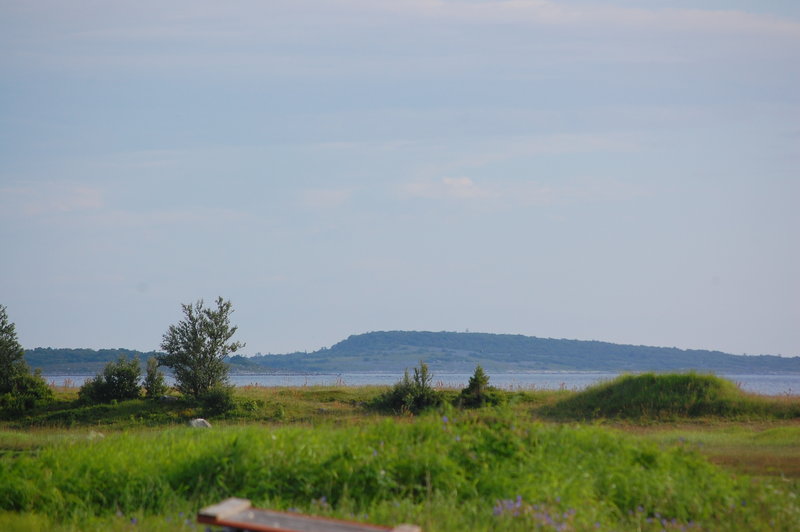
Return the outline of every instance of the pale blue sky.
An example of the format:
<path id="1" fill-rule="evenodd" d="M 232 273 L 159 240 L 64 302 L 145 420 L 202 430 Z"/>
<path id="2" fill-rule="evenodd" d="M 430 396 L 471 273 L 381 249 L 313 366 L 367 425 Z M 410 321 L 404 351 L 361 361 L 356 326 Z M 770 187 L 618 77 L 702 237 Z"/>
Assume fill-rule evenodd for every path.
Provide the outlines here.
<path id="1" fill-rule="evenodd" d="M 232 300 L 246 353 L 312 350 L 369 330 L 465 330 L 722 350 L 734 353 L 800 355 L 800 3 L 793 1 L 501 0 L 497 1 L 371 0 L 61 2 L 0 0 L 0 304 L 6 305 L 24 346 L 157 348 L 168 325 L 180 319 L 180 303 L 222 296 Z"/>

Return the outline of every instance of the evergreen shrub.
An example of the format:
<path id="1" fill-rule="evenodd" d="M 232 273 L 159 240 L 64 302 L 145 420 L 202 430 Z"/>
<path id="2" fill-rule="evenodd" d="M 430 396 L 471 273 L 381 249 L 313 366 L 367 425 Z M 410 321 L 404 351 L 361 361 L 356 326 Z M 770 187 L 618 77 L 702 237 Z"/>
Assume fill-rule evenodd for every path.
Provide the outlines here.
<path id="1" fill-rule="evenodd" d="M 429 408 L 441 405 L 443 401 L 443 395 L 432 387 L 432 377 L 426 364 L 420 360 L 419 367 L 413 369 L 413 378 L 409 376 L 408 370 L 405 371 L 403 379 L 395 384 L 389 391 L 377 397 L 374 404 L 379 410 L 390 410 L 400 413 L 418 413 Z"/>

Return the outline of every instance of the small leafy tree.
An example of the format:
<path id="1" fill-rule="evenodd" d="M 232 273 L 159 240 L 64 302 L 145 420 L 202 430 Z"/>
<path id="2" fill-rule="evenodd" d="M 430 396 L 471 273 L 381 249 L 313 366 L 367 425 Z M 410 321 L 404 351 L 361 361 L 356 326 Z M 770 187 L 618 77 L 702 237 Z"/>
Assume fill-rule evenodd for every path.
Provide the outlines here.
<path id="1" fill-rule="evenodd" d="M 165 381 L 164 375 L 158 368 L 159 366 L 158 361 L 155 357 L 147 358 L 146 371 L 144 382 L 144 387 L 147 399 L 157 399 L 166 394 L 168 387 Z"/>
<path id="2" fill-rule="evenodd" d="M 15 324 L 9 320 L 5 306 L 0 305 L 0 409 L 13 413 L 19 413 L 34 407 L 38 404 L 49 402 L 53 397 L 52 391 L 42 377 L 39 369 L 32 374 L 28 365 L 24 359 L 24 350 L 17 338 Z"/>
<path id="3" fill-rule="evenodd" d="M 419 367 L 413 369 L 413 379 L 406 369 L 403 379 L 395 384 L 392 389 L 377 398 L 376 404 L 379 408 L 393 410 L 397 412 L 406 412 L 417 413 L 427 408 L 440 405 L 443 401 L 442 395 L 432 387 L 432 377 L 426 364 L 420 360 Z"/>
<path id="4" fill-rule="evenodd" d="M 459 403 L 464 406 L 471 407 L 478 407 L 495 404 L 502 402 L 502 395 L 493 387 L 489 386 L 489 377 L 480 365 L 478 365 L 468 383 L 467 387 L 462 390 L 459 396 Z"/>
<path id="5" fill-rule="evenodd" d="M 230 315 L 233 311 L 231 302 L 218 297 L 216 301 L 216 309 L 205 308 L 202 299 L 193 304 L 182 304 L 184 319 L 176 325 L 171 325 L 163 337 L 161 347 L 166 353 L 158 357 L 159 364 L 170 368 L 174 371 L 177 390 L 198 399 L 214 387 L 227 384 L 228 367 L 224 359 L 229 355 L 244 347 L 243 343 L 230 341 L 238 327 L 230 325 Z"/>
<path id="6" fill-rule="evenodd" d="M 88 402 L 109 402 L 113 400 L 125 400 L 139 398 L 141 394 L 141 389 L 139 383 L 141 375 L 141 370 L 138 358 L 128 360 L 125 356 L 120 356 L 116 362 L 110 362 L 104 367 L 103 372 L 84 384 L 79 391 L 79 399 Z"/>

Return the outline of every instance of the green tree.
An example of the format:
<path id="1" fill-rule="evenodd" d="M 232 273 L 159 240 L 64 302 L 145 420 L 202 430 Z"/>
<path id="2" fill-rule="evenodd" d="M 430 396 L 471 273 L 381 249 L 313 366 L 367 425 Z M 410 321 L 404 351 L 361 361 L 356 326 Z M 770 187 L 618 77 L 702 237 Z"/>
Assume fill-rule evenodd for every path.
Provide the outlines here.
<path id="1" fill-rule="evenodd" d="M 171 368 L 174 372 L 177 389 L 184 394 L 199 398 L 212 388 L 227 385 L 228 367 L 224 360 L 229 355 L 244 347 L 243 343 L 230 341 L 238 327 L 230 325 L 230 315 L 233 311 L 231 302 L 218 297 L 216 301 L 216 309 L 205 308 L 202 299 L 193 304 L 182 304 L 184 319 L 176 325 L 171 325 L 164 335 L 161 347 L 166 354 L 158 356 L 159 365 Z"/>
<path id="2" fill-rule="evenodd" d="M 32 374 L 29 367 L 24 358 L 24 350 L 18 340 L 14 323 L 9 321 L 5 305 L 0 305 L 0 409 L 10 412 L 17 413 L 27 410 L 40 403 L 52 400 L 53 394 L 42 377 L 39 370 Z"/>
<path id="3" fill-rule="evenodd" d="M 113 400 L 123 400 L 139 398 L 141 394 L 141 389 L 139 383 L 141 376 L 141 370 L 138 358 L 128 359 L 124 356 L 120 356 L 116 362 L 110 362 L 104 367 L 103 372 L 84 384 L 79 391 L 79 399 L 90 402 L 109 402 Z"/>
<path id="4" fill-rule="evenodd" d="M 473 375 L 470 379 L 467 387 L 465 391 L 475 395 L 483 395 L 488 389 L 489 378 L 481 366 L 477 364 Z"/>
<path id="5" fill-rule="evenodd" d="M 165 381 L 164 374 L 158 370 L 159 365 L 158 361 L 155 357 L 147 358 L 146 371 L 144 382 L 145 393 L 148 399 L 157 399 L 166 394 L 168 387 Z"/>
<path id="6" fill-rule="evenodd" d="M 14 378 L 20 375 L 29 373 L 29 369 L 24 359 L 24 350 L 18 340 L 15 328 L 15 324 L 9 321 L 5 305 L 0 305 L 0 394 L 11 392 Z"/>
<path id="7" fill-rule="evenodd" d="M 499 404 L 504 397 L 493 387 L 489 385 L 489 377 L 480 365 L 477 365 L 473 375 L 470 379 L 466 388 L 462 389 L 459 398 L 459 403 L 464 406 L 471 407 L 479 407 L 487 405 Z"/>

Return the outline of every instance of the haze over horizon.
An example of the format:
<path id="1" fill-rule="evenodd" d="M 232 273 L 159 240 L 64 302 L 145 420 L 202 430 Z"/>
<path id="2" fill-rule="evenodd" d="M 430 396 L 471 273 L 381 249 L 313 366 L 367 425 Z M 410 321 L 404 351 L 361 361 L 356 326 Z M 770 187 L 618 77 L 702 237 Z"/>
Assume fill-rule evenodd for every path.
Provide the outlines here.
<path id="1" fill-rule="evenodd" d="M 232 300 L 244 354 L 312 351 L 363 332 L 383 330 L 477 331 L 753 354 L 800 356 L 800 3 L 792 1 L 698 0 L 350 0 L 129 2 L 7 0 L 0 4 L 0 298 L 24 346 L 157 349 L 167 327 L 181 318 L 180 304 L 220 296 Z"/>

